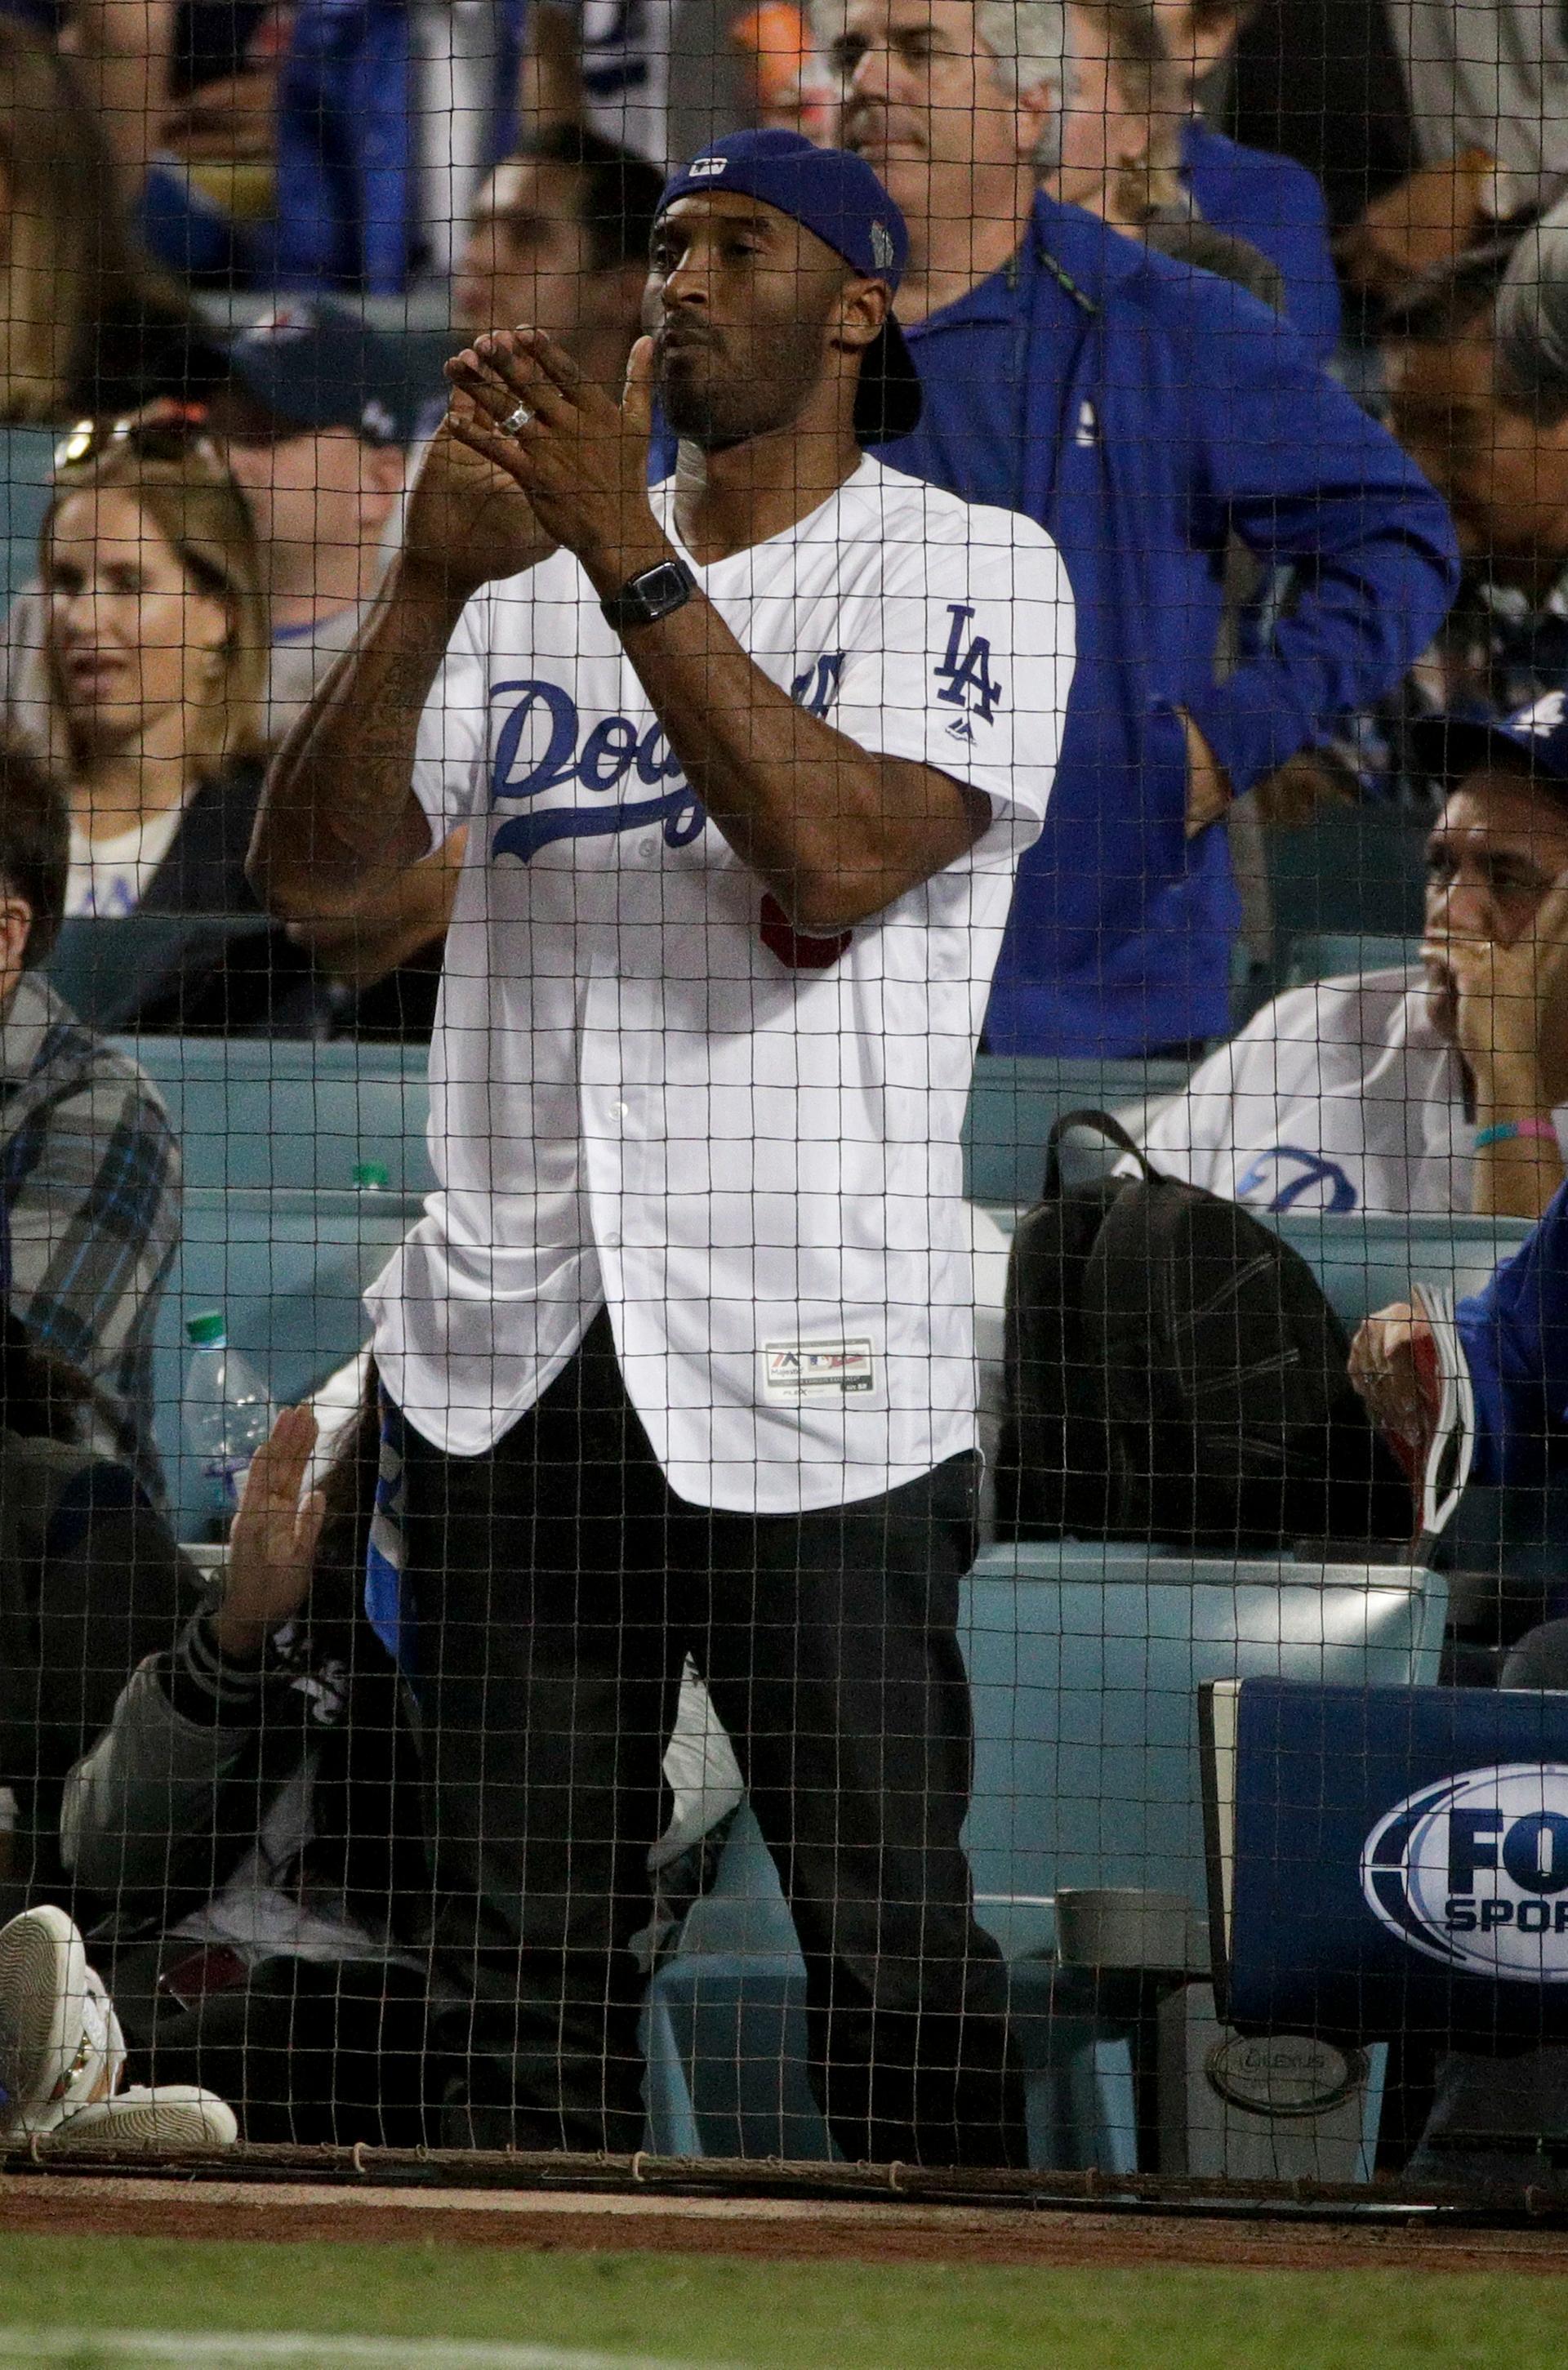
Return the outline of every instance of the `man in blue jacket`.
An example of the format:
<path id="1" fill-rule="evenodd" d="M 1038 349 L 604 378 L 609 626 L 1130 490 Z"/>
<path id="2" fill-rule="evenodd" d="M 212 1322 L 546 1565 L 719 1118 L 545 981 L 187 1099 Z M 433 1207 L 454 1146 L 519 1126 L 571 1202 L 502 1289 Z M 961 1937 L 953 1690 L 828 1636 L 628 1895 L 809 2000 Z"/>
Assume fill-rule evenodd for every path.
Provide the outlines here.
<path id="1" fill-rule="evenodd" d="M 1157 168 L 1149 192 L 1158 201 L 1182 193 L 1209 227 L 1251 245 L 1276 268 L 1284 282 L 1282 309 L 1320 362 L 1329 362 L 1338 344 L 1341 311 L 1323 190 L 1311 172 L 1297 159 L 1240 144 L 1211 128 L 1195 110 L 1197 85 L 1227 52 L 1246 10 L 1232 0 L 1069 0 L 1066 114 L 1062 167 L 1052 191 L 1125 227 L 1128 217 L 1100 201 L 1105 169 L 1143 156 Z"/>
<path id="2" fill-rule="evenodd" d="M 1320 360 L 1329 361 L 1338 341 L 1341 312 L 1339 287 L 1330 246 L 1327 198 L 1315 174 L 1295 158 L 1230 140 L 1194 111 L 1181 127 L 1181 176 L 1203 218 L 1214 227 L 1248 241 L 1277 265 L 1286 282 L 1287 316 Z M 1195 106 L 1199 89 L 1228 60 L 1239 32 L 1256 12 L 1257 0 L 1154 0 L 1154 11 L 1189 105 Z"/>
<path id="3" fill-rule="evenodd" d="M 882 455 L 965 497 L 1020 509 L 1047 526 L 1062 550 L 1078 605 L 1079 660 L 1047 826 L 1023 865 L 986 1027 L 997 1052 L 1126 1055 L 1202 1041 L 1228 1030 L 1229 950 L 1238 918 L 1223 819 L 1228 803 L 1349 710 L 1389 688 L 1426 645 L 1458 579 L 1453 536 L 1441 501 L 1386 434 L 1326 378 L 1295 333 L 1236 288 L 1167 260 L 1034 188 L 1055 163 L 1064 43 L 1060 6 L 1043 0 L 843 0 L 829 54 L 841 84 L 840 139 L 874 164 L 911 222 L 912 260 L 899 305 L 927 393 L 922 427 Z M 1224 554 L 1232 532 L 1268 562 L 1293 567 L 1301 590 L 1267 651 L 1215 682 Z"/>

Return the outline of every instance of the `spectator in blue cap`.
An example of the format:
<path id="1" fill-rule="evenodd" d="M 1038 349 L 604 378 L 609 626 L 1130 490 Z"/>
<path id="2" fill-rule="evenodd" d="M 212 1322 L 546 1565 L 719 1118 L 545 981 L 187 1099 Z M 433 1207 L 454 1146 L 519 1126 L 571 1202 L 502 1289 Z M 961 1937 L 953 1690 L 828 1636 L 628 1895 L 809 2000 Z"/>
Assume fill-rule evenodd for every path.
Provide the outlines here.
<path id="1" fill-rule="evenodd" d="M 1018 851 L 1043 817 L 1073 655 L 1074 606 L 1049 536 L 1014 511 L 969 505 L 881 464 L 864 448 L 918 421 L 921 389 L 891 309 L 907 244 L 896 204 L 864 161 L 774 128 L 715 141 L 665 186 L 650 262 L 650 315 L 619 407 L 539 328 L 484 335 L 447 366 L 454 397 L 409 500 L 403 548 L 366 630 L 272 765 L 252 855 L 252 880 L 282 917 L 356 910 L 462 825 L 467 834 L 434 1038 L 430 1212 L 369 1292 L 389 1465 L 376 1555 L 447 1643 L 420 1687 L 429 1828 L 439 1881 L 436 2035 L 463 2061 L 444 2102 L 448 2144 L 635 2149 L 643 2131 L 632 1934 L 646 1923 L 647 1848 L 663 1824 L 662 1763 L 688 1648 L 732 1741 L 802 1938 L 813 2073 L 834 2138 L 848 2158 L 1018 2164 L 1026 2147 L 998 1949 L 979 1931 L 961 1840 L 972 1744 L 954 1612 L 974 1545 L 974 1315 L 957 1136 L 989 968 L 1003 932 Z M 676 474 L 647 484 L 653 394 L 681 444 Z M 614 1077 L 612 1171 L 596 1081 Z"/>
<path id="2" fill-rule="evenodd" d="M 306 709 L 325 675 L 355 639 L 389 559 L 415 420 L 407 365 L 397 340 L 369 328 L 342 307 L 301 300 L 278 308 L 239 336 L 229 349 L 230 379 L 209 408 L 209 425 L 248 502 L 267 573 L 272 633 L 265 720 L 268 740 L 278 742 Z M 416 871 L 384 905 L 359 913 L 348 927 L 306 924 L 296 934 L 325 974 L 359 997 L 347 1022 L 356 1032 L 400 1037 L 428 1034 L 442 943 L 450 909 L 454 865 L 442 854 Z"/>
<path id="3" fill-rule="evenodd" d="M 209 404 L 208 423 L 249 504 L 266 571 L 273 638 L 265 723 L 268 739 L 279 739 L 306 705 L 322 675 L 352 639 L 386 565 L 386 535 L 404 486 L 406 449 L 411 436 L 404 362 L 396 340 L 367 328 L 341 308 L 303 303 L 282 307 L 244 331 L 228 348 L 229 379 Z"/>
<path id="4" fill-rule="evenodd" d="M 1425 926 L 1419 968 L 1329 980 L 1286 992 L 1198 1069 L 1186 1090 L 1157 1114 L 1144 1139 L 1156 1168 L 1263 1209 L 1475 1213 L 1536 1218 L 1562 1181 L 1568 1138 L 1568 719 L 1563 694 L 1554 692 L 1503 724 L 1436 718 L 1415 729 L 1421 760 L 1447 789 L 1429 846 Z"/>

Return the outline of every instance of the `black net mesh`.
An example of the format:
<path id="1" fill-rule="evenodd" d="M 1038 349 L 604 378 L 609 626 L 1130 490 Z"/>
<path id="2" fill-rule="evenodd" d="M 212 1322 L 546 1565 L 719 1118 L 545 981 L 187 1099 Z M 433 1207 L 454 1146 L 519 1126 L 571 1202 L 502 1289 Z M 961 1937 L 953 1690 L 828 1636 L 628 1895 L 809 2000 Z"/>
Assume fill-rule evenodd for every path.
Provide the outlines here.
<path id="1" fill-rule="evenodd" d="M 784 2158 L 804 2183 L 1185 2183 L 1519 2193 L 1568 2151 L 1568 1524 L 1557 1470 L 1568 1399 L 1568 28 L 1538 0 L 18 0 L 0 12 L 0 2145 L 276 2164 L 312 2148 L 604 2169 L 678 2157 L 717 2184 Z"/>

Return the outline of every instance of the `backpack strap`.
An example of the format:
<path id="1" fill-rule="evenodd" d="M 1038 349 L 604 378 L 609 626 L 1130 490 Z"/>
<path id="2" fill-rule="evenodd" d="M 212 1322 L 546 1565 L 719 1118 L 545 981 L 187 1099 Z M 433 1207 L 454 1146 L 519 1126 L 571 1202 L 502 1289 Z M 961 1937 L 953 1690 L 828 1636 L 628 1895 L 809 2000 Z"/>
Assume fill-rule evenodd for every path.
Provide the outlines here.
<path id="1" fill-rule="evenodd" d="M 1147 1182 L 1155 1176 L 1142 1150 L 1121 1122 L 1113 1114 L 1092 1109 L 1080 1109 L 1059 1116 L 1053 1125 L 1048 1142 L 1042 1199 L 1055 1199 L 1062 1192 L 1061 1166 L 1061 1144 L 1067 1134 L 1078 1128 L 1095 1132 L 1136 1162 L 1141 1178 Z"/>

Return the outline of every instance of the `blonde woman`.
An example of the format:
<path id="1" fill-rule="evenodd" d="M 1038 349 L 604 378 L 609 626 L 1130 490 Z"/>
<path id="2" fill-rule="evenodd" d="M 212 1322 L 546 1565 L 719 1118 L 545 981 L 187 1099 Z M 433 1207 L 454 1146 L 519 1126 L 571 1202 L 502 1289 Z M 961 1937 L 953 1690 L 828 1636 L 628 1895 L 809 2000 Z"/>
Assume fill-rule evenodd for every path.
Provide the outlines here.
<path id="1" fill-rule="evenodd" d="M 67 915 L 119 917 L 138 911 L 225 915 L 255 911 L 242 869 L 261 776 L 260 709 L 270 638 L 261 567 L 248 506 L 224 465 L 204 442 L 161 428 L 127 426 L 61 467 L 40 541 L 51 755 L 67 788 L 73 826 Z"/>

